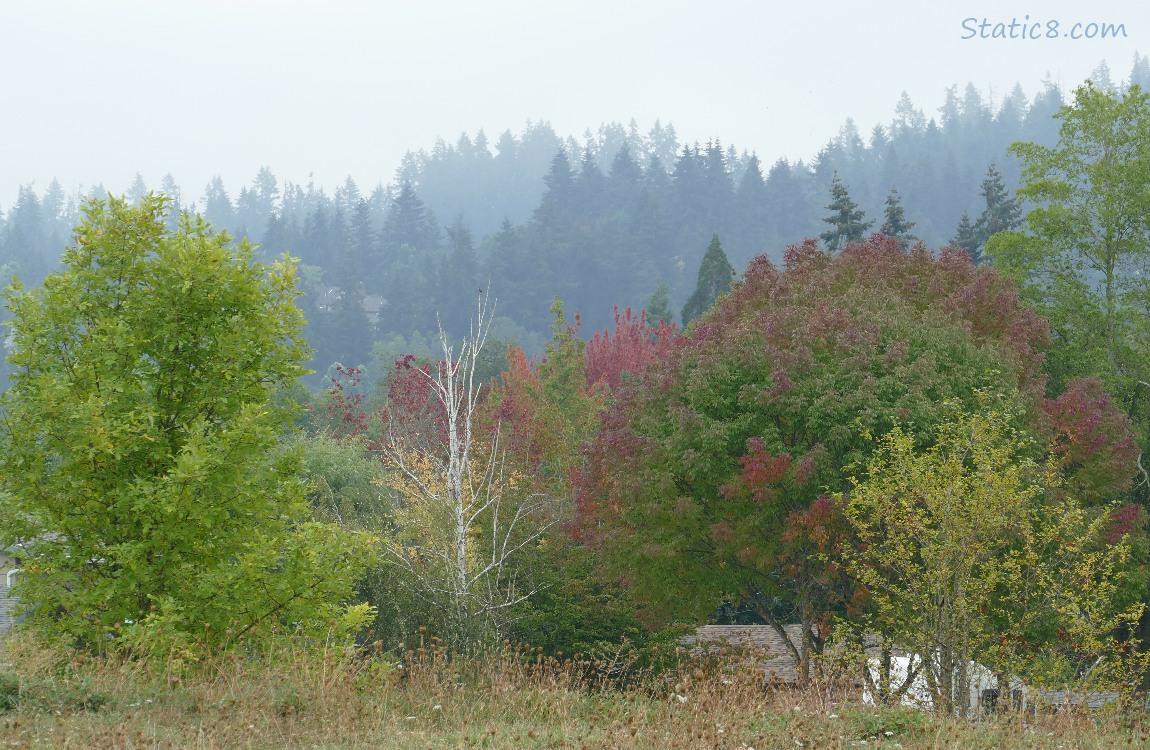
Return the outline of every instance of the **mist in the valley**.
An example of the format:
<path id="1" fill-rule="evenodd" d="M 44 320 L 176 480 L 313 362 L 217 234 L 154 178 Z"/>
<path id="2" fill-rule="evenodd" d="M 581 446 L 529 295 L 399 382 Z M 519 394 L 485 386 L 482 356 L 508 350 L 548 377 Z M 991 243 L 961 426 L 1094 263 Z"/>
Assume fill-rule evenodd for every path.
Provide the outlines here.
<path id="1" fill-rule="evenodd" d="M 454 337 L 465 333 L 480 288 L 497 299 L 496 337 L 538 353 L 551 335 L 555 297 L 587 336 L 612 324 L 615 308 L 652 308 L 678 325 L 702 258 L 715 235 L 736 270 L 761 253 L 779 262 L 787 245 L 825 233 L 835 179 L 862 211 L 868 232 L 883 230 L 897 211 L 904 240 L 935 248 L 956 241 L 977 253 L 988 188 L 1011 196 L 1020 166 L 1006 151 L 1014 141 L 1056 142 L 1059 111 L 1082 80 L 1066 80 L 1063 67 L 1035 76 L 1043 57 L 1080 61 L 1092 51 L 1084 44 L 1012 46 L 1011 40 L 967 39 L 967 9 L 887 8 L 885 21 L 857 8 L 820 21 L 812 11 L 751 12 L 742 19 L 733 4 L 698 12 L 677 5 L 586 17 L 572 8 L 546 10 L 509 2 L 483 12 L 461 6 L 391 12 L 338 3 L 328 15 L 289 4 L 280 11 L 257 2 L 231 12 L 209 3 L 201 15 L 133 6 L 138 15 L 74 5 L 61 21 L 52 59 L 39 67 L 40 89 L 18 80 L 13 97 L 38 104 L 0 132 L 10 152 L 1 159 L 0 216 L 0 269 L 32 286 L 55 267 L 87 198 L 120 193 L 135 201 L 152 191 L 170 196 L 172 224 L 181 210 L 201 212 L 214 226 L 259 243 L 266 258 L 288 253 L 299 259 L 316 385 L 334 363 L 384 368 L 395 353 L 427 353 L 439 323 Z M 1092 80 L 1103 89 L 1150 84 L 1147 57 L 1098 59 L 1137 40 L 1137 13 L 1110 19 L 1125 25 L 1120 47 L 1096 44 Z M 8 9 L 5 59 L 54 22 L 43 8 Z M 872 35 L 904 45 L 901 52 L 860 43 L 858 23 L 876 22 Z M 1009 60 L 1019 69 L 1011 85 L 990 69 Z M 104 50 L 111 65 L 74 57 Z M 604 111 L 626 112 L 632 119 L 593 119 Z M 903 59 L 928 51 L 937 66 Z M 37 139 L 32 148 L 13 148 L 18 139 Z"/>

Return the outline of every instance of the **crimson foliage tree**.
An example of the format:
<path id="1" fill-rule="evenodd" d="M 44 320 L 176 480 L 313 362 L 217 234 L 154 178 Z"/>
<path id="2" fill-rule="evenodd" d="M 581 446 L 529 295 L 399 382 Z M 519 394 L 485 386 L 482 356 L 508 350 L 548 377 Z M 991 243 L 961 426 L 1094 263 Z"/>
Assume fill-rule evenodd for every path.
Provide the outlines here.
<path id="1" fill-rule="evenodd" d="M 504 445 L 526 474 L 544 483 L 547 492 L 570 495 L 569 479 L 572 468 L 580 461 L 579 448 L 595 433 L 599 414 L 619 391 L 639 383 L 651 365 L 669 356 L 680 336 L 677 326 L 662 320 L 657 328 L 648 327 L 646 311 L 616 310 L 614 331 L 603 329 L 586 342 L 578 338 L 580 319 L 577 312 L 574 326 L 564 321 L 562 305 L 557 299 L 551 308 L 555 317 L 552 327 L 553 337 L 542 359 L 529 358 L 516 346 L 508 347 L 508 369 L 491 391 L 489 422 L 505 430 Z"/>
<path id="2" fill-rule="evenodd" d="M 1020 304 L 1014 285 L 988 268 L 975 269 L 964 252 L 945 250 L 937 257 L 922 248 L 903 254 L 896 239 L 876 236 L 833 257 L 811 241 L 788 249 L 783 270 L 762 256 L 751 262 L 741 283 L 692 328 L 688 338 L 651 367 L 639 387 L 626 391 L 605 415 L 576 481 L 581 533 L 623 575 L 653 623 L 704 618 L 724 601 L 739 600 L 776 627 L 795 618 L 803 624 L 804 644 L 795 654 L 805 671 L 807 654 L 820 649 L 828 612 L 849 602 L 853 591 L 838 564 L 846 526 L 830 494 L 845 489 L 851 467 L 862 466 L 872 447 L 865 434 L 882 435 L 899 423 L 923 448 L 931 443 L 946 400 L 957 400 L 972 408 L 975 388 L 1001 391 L 1024 404 L 1025 419 L 1045 428 L 1041 363 L 1049 338 L 1045 321 Z"/>
<path id="3" fill-rule="evenodd" d="M 677 326 L 662 319 L 657 327 L 648 326 L 647 310 L 642 310 L 637 316 L 628 306 L 622 314 L 616 305 L 614 309 L 615 330 L 613 334 L 607 329 L 596 333 L 585 348 L 586 363 L 585 370 L 588 383 L 605 385 L 613 392 L 618 390 L 626 380 L 640 378 L 652 363 L 668 356 L 678 336 Z"/>
<path id="4" fill-rule="evenodd" d="M 541 359 L 528 359 L 518 347 L 510 346 L 507 369 L 485 405 L 489 427 L 500 430 L 509 466 L 533 491 L 553 498 L 558 521 L 567 526 L 573 517 L 571 474 L 582 461 L 580 448 L 595 435 L 601 413 L 618 393 L 640 384 L 650 365 L 668 355 L 678 339 L 678 328 L 664 321 L 657 329 L 648 328 L 646 313 L 615 309 L 615 329 L 596 332 L 588 343 L 578 338 L 579 314 L 573 326 L 565 321 L 559 300 L 553 304 L 553 337 Z M 537 551 L 536 572 L 547 581 L 541 592 L 529 602 L 530 609 L 521 612 L 510 633 L 553 653 L 582 651 L 623 638 L 636 639 L 640 629 L 616 580 L 600 577 L 596 555 L 557 529 Z"/>

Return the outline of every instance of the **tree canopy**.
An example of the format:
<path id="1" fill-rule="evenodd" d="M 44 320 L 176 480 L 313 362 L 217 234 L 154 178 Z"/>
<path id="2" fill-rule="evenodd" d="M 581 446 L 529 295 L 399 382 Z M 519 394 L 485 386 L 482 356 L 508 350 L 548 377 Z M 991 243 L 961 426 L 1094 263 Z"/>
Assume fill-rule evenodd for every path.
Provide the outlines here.
<path id="1" fill-rule="evenodd" d="M 1120 591 L 1131 548 L 1125 538 L 1109 539 L 1110 514 L 1091 512 L 1078 493 L 1062 491 L 1062 476 L 1056 461 L 1042 459 L 1042 448 L 1016 428 L 1011 403 L 984 391 L 977 395 L 977 412 L 969 414 L 953 403 L 954 412 L 937 428 L 938 441 L 926 450 L 915 450 L 913 438 L 898 427 L 878 440 L 878 448 L 844 500 L 854 540 L 846 552 L 847 569 L 867 590 L 866 627 L 921 658 L 915 668 L 925 681 L 934 709 L 965 714 L 975 669 L 991 668 L 1000 679 L 1009 674 L 1033 686 L 1077 684 L 1080 680 L 1130 691 L 1135 686 L 1111 681 L 1122 672 L 1121 652 L 1111 648 L 1110 637 L 1133 629 L 1143 607 L 1121 600 Z M 879 695 L 894 695 L 902 685 L 877 685 Z"/>
<path id="2" fill-rule="evenodd" d="M 166 200 L 148 195 L 135 207 L 120 199 L 89 202 L 61 271 L 49 275 L 41 289 L 27 290 L 16 283 L 5 292 L 10 321 L 12 385 L 4 395 L 0 442 L 0 541 L 23 559 L 18 593 L 35 626 L 101 648 L 116 637 L 156 632 L 220 646 L 261 624 L 325 628 L 350 593 L 364 558 L 363 539 L 308 520 L 297 454 L 277 450 L 293 409 L 281 392 L 303 373 L 302 315 L 296 305 L 295 268 L 288 258 L 267 266 L 254 261 L 254 246 L 213 230 L 203 219 L 185 215 L 174 232 L 165 227 Z"/>
<path id="3" fill-rule="evenodd" d="M 1150 338 L 1146 314 L 1150 299 L 1150 116 L 1150 95 L 1135 84 L 1124 93 L 1100 90 L 1089 83 L 1076 91 L 1074 102 L 1057 113 L 1061 123 L 1057 146 L 1049 147 L 1029 142 L 1015 143 L 1010 150 L 1023 160 L 1023 182 L 1018 194 L 1035 205 L 1026 217 L 1026 231 L 1006 231 L 995 235 L 986 246 L 996 266 L 1017 278 L 1038 309 L 1050 320 L 1054 342 L 1048 369 L 1055 388 L 1076 377 L 1091 376 L 1100 378 L 1146 435 L 1150 427 L 1146 382 L 1150 380 L 1146 343 Z"/>
<path id="4" fill-rule="evenodd" d="M 903 254 L 897 240 L 877 235 L 865 243 L 847 246 L 837 258 L 811 242 L 789 248 L 783 270 L 756 258 L 732 293 L 692 326 L 686 340 L 647 372 L 640 388 L 624 394 L 606 414 L 577 481 L 582 535 L 600 548 L 644 603 L 650 620 L 700 619 L 726 600 L 742 601 L 776 626 L 797 616 L 815 647 L 829 611 L 849 604 L 850 589 L 840 566 L 844 519 L 827 493 L 846 488 L 849 467 L 861 465 L 872 449 L 864 434 L 882 435 L 901 424 L 919 448 L 931 445 L 948 399 L 974 406 L 976 388 L 1012 393 L 1023 403 L 1029 429 L 1044 426 L 1042 359 L 1049 340 L 1045 322 L 1022 304 L 1012 283 L 990 269 L 975 269 L 964 252 L 945 249 L 937 259 L 922 247 Z"/>

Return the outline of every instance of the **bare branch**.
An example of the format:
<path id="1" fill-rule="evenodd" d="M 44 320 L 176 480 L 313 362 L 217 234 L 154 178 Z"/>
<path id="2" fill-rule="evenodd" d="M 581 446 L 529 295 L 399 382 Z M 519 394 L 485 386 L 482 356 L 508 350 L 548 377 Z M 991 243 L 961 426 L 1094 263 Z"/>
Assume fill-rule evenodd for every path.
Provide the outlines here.
<path id="1" fill-rule="evenodd" d="M 457 617 L 489 619 L 493 613 L 514 607 L 541 590 L 535 585 L 522 586 L 520 558 L 524 549 L 539 541 L 555 523 L 541 514 L 553 500 L 543 495 L 509 498 L 506 455 L 500 439 L 501 425 L 496 425 L 489 442 L 478 453 L 483 459 L 477 462 L 475 416 L 481 392 L 476 372 L 494 315 L 495 304 L 482 293 L 468 335 L 456 349 L 439 323 L 439 344 L 443 359 L 436 368 L 419 368 L 442 413 L 443 440 L 401 433 L 394 418 L 387 423 L 381 453 L 415 491 L 411 502 L 427 504 L 440 518 L 449 519 L 448 528 L 422 528 L 417 531 L 430 535 L 424 545 L 387 544 L 389 557 L 402 567 L 426 596 L 447 596 Z M 479 544 L 491 546 L 480 554 Z"/>

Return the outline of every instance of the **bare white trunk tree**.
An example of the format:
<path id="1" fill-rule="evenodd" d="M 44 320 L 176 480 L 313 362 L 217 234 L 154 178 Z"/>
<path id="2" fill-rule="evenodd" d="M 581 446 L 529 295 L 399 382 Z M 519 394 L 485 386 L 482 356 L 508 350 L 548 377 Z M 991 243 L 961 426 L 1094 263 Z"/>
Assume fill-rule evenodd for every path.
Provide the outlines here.
<path id="1" fill-rule="evenodd" d="M 551 502 L 546 496 L 516 493 L 506 473 L 505 451 L 501 448 L 499 426 L 477 446 L 475 415 L 482 384 L 476 382 L 476 369 L 490 330 L 495 305 L 482 295 L 468 336 L 459 346 L 458 355 L 440 323 L 439 338 L 443 359 L 438 367 L 420 368 L 444 421 L 413 435 L 389 409 L 381 448 L 386 459 L 403 477 L 410 489 L 404 501 L 408 511 L 400 518 L 400 533 L 389 544 L 389 555 L 407 570 L 419 592 L 429 601 L 441 603 L 446 596 L 454 628 L 470 635 L 481 625 L 498 624 L 506 611 L 538 592 L 521 560 L 524 549 L 536 543 L 554 523 L 553 514 L 544 513 Z"/>

